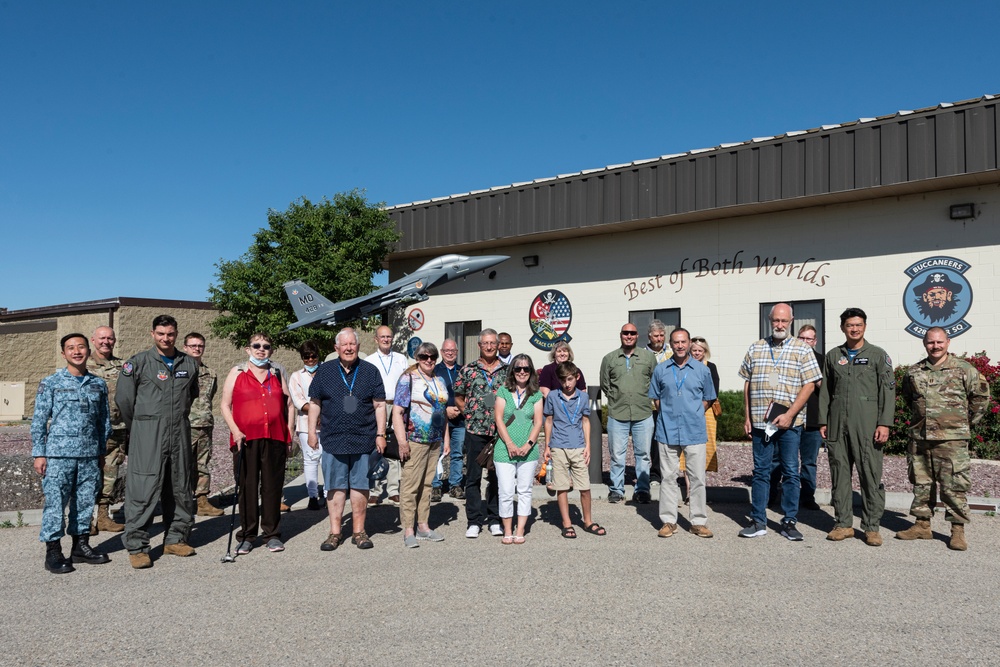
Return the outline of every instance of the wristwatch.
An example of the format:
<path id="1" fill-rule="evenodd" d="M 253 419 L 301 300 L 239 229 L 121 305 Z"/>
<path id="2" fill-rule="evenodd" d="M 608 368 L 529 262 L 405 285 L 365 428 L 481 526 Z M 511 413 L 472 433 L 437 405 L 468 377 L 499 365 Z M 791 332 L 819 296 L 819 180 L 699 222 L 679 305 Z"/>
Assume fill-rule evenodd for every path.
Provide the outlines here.
<path id="1" fill-rule="evenodd" d="M 379 437 L 386 438 L 386 434 L 384 433 L 378 433 L 376 436 L 377 439 Z"/>
<path id="2" fill-rule="evenodd" d="M 526 444 L 530 447 L 534 446 L 535 442 L 532 440 L 528 440 Z"/>

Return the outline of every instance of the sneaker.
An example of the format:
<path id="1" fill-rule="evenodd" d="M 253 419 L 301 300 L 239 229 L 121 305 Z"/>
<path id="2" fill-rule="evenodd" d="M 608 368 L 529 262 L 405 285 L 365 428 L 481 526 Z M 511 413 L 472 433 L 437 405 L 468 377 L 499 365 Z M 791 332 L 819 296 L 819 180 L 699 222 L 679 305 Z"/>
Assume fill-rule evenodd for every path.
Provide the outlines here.
<path id="1" fill-rule="evenodd" d="M 766 525 L 763 523 L 759 523 L 755 521 L 750 521 L 752 522 L 738 533 L 740 537 L 749 538 L 753 538 L 767 535 L 766 534 Z"/>
<path id="2" fill-rule="evenodd" d="M 273 552 L 279 552 L 284 551 L 285 547 L 281 540 L 277 538 L 271 538 L 266 545 L 268 551 Z"/>
<path id="3" fill-rule="evenodd" d="M 441 502 L 443 495 L 442 490 L 439 486 L 438 488 L 432 488 L 430 499 L 432 503 L 436 503 Z"/>
<path id="4" fill-rule="evenodd" d="M 422 532 L 418 529 L 416 533 L 417 539 L 422 540 L 427 540 L 433 542 L 437 542 L 444 541 L 445 538 L 434 530 L 432 529 L 427 532 Z"/>
<path id="5" fill-rule="evenodd" d="M 249 554 L 253 547 L 252 542 L 244 540 L 238 544 L 236 553 L 239 555 L 245 555 Z"/>
<path id="6" fill-rule="evenodd" d="M 404 547 L 409 548 L 414 548 L 419 547 L 418 541 L 416 535 L 406 535 L 403 539 Z"/>
<path id="7" fill-rule="evenodd" d="M 797 530 L 795 522 L 786 520 L 781 522 L 780 534 L 784 537 L 791 541 L 803 541 L 803 534 Z"/>
<path id="8" fill-rule="evenodd" d="M 494 523 L 489 525 L 489 530 L 492 536 L 499 537 L 503 536 L 503 531 L 502 527 L 498 524 Z"/>
<path id="9" fill-rule="evenodd" d="M 452 498 L 459 499 L 465 499 L 465 492 L 464 488 L 459 486 L 460 487 L 454 487 L 450 489 L 449 494 Z"/>
<path id="10" fill-rule="evenodd" d="M 467 530 L 465 534 L 466 538 L 474 539 L 478 537 L 481 530 L 480 526 L 476 525 L 472 525 L 467 528 Z"/>
<path id="11" fill-rule="evenodd" d="M 649 504 L 651 501 L 651 496 L 649 492 L 639 491 L 641 492 L 635 492 L 633 496 L 633 502 L 637 504 Z"/>
<path id="12" fill-rule="evenodd" d="M 607 499 L 609 503 L 614 504 L 622 502 L 624 498 L 623 494 L 614 491 L 610 491 Z"/>

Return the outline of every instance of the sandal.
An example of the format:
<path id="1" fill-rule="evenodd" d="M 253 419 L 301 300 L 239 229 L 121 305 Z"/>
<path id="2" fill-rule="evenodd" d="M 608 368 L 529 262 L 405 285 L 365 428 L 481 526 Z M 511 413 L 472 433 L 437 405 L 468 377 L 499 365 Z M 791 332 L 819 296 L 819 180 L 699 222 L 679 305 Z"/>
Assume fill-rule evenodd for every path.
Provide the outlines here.
<path id="1" fill-rule="evenodd" d="M 365 532 L 361 532 L 353 533 L 352 538 L 352 542 L 358 549 L 372 549 L 373 544 Z"/>
<path id="2" fill-rule="evenodd" d="M 523 536 L 514 536 L 513 539 L 513 544 L 524 544 L 525 542 L 525 537 Z"/>
<path id="3" fill-rule="evenodd" d="M 562 527 L 561 534 L 563 538 L 571 539 L 575 539 L 577 537 L 574 526 L 567 527 Z"/>
<path id="4" fill-rule="evenodd" d="M 336 534 L 331 533 L 325 541 L 321 544 L 320 549 L 323 551 L 332 551 L 337 549 L 344 540 L 344 536 L 340 533 Z"/>
<path id="5" fill-rule="evenodd" d="M 513 536 L 509 535 L 504 535 L 501 540 L 501 544 L 505 545 L 509 545 L 513 544 Z"/>
<path id="6" fill-rule="evenodd" d="M 606 535 L 606 531 L 603 527 L 596 523 L 592 523 L 584 528 L 585 531 L 594 535 L 601 536 Z"/>

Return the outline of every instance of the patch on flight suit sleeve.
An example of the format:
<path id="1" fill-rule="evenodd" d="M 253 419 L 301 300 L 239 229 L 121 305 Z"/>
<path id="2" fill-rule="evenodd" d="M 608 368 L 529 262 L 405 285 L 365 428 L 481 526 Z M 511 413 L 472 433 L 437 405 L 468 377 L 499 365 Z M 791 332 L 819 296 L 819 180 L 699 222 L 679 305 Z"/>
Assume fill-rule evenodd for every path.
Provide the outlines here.
<path id="1" fill-rule="evenodd" d="M 121 374 L 127 376 L 131 376 L 134 370 L 134 366 L 133 366 L 132 362 L 128 361 L 123 364 Z"/>

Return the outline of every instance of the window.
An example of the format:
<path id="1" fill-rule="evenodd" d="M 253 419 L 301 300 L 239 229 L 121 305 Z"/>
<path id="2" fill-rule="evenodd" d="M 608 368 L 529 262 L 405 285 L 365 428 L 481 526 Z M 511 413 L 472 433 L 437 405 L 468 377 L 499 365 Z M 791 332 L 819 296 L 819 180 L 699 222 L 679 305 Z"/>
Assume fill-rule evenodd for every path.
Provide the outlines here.
<path id="1" fill-rule="evenodd" d="M 793 308 L 793 322 L 791 330 L 792 334 L 796 335 L 802 325 L 810 324 L 816 328 L 817 342 L 815 349 L 821 351 L 825 351 L 825 303 L 822 299 L 813 301 L 794 301 L 788 302 Z M 769 316 L 770 309 L 779 302 L 760 303 L 760 330 L 761 338 L 767 337 L 771 331 Z"/>
<path id="2" fill-rule="evenodd" d="M 667 340 L 668 342 L 670 333 L 676 328 L 681 327 L 680 310 L 678 307 L 673 309 L 669 309 L 638 311 L 629 311 L 629 322 L 635 325 L 639 332 L 639 341 L 638 345 L 643 346 L 648 344 L 647 334 L 649 325 L 654 319 L 658 319 L 663 322 L 666 328 Z"/>
<path id="3" fill-rule="evenodd" d="M 457 342 L 459 352 L 457 364 L 462 365 L 479 356 L 478 343 L 478 337 L 482 329 L 482 321 L 469 321 L 465 322 L 451 322 L 445 324 L 445 339 L 451 338 Z"/>

